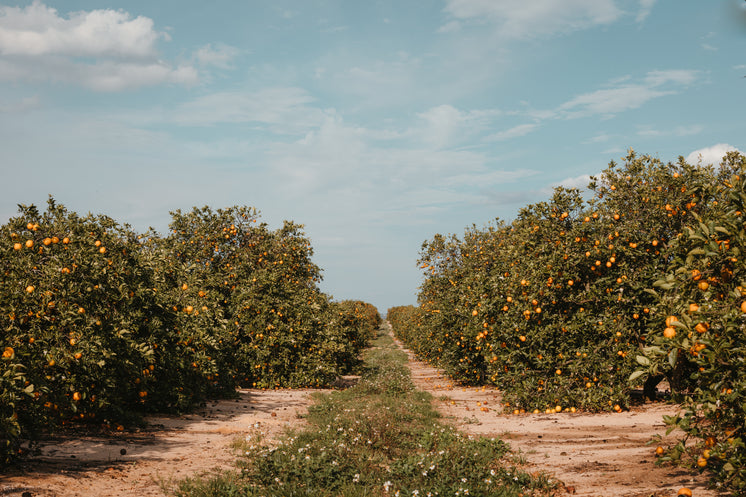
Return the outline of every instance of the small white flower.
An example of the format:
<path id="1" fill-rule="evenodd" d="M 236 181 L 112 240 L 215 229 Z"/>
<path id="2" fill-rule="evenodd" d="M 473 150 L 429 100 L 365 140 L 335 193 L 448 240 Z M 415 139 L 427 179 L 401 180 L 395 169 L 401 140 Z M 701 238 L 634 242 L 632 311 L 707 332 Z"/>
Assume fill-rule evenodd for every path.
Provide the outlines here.
<path id="1" fill-rule="evenodd" d="M 352 481 L 356 483 L 359 482 L 360 476 L 359 474 L 355 474 Z"/>
<path id="2" fill-rule="evenodd" d="M 384 491 L 387 492 L 388 492 L 390 487 L 391 487 L 392 483 L 389 481 L 385 481 L 383 487 L 384 485 Z"/>

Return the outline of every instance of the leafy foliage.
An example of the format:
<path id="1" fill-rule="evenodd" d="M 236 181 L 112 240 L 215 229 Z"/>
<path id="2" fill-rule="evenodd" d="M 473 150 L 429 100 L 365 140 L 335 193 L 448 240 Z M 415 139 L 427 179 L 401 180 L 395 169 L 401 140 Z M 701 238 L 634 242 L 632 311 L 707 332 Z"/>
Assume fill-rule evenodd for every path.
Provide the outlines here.
<path id="1" fill-rule="evenodd" d="M 687 408 L 685 416 L 669 421 L 693 437 L 717 442 L 707 455 L 718 457 L 705 465 L 720 472 L 731 487 L 743 488 L 742 450 L 744 331 L 741 288 L 746 287 L 743 259 L 743 155 L 729 154 L 719 169 L 689 165 L 681 157 L 675 165 L 630 152 L 621 165 L 613 163 L 589 184 L 593 196 L 586 201 L 578 190 L 557 188 L 551 200 L 524 207 L 512 223 L 498 221 L 481 229 L 470 227 L 462 237 L 437 235 L 424 243 L 418 263 L 425 273 L 417 308 L 395 308 L 388 311 L 397 335 L 415 352 L 463 383 L 492 383 L 501 388 L 508 411 L 621 410 L 630 405 L 634 388 L 642 388 L 647 396 L 654 396 L 655 386 L 664 376 Z M 689 304 L 698 304 L 697 310 L 689 312 Z"/>
<path id="2" fill-rule="evenodd" d="M 19 215 L 0 228 L 0 270 L 4 276 L 0 282 L 0 352 L 0 461 L 6 461 L 16 453 L 19 439 L 71 422 L 94 422 L 110 428 L 135 421 L 143 411 L 184 411 L 209 396 L 232 394 L 239 383 L 268 388 L 327 385 L 355 366 L 380 317 L 374 307 L 363 303 L 335 302 L 318 290 L 322 270 L 311 262 L 312 248 L 300 225 L 290 222 L 274 232 L 264 224 L 256 225 L 257 211 L 243 206 L 214 211 L 207 206 L 187 213 L 173 212 L 168 237 L 152 231 L 141 235 L 105 216 L 79 216 L 50 199 L 44 214 L 34 206 L 19 206 Z"/>

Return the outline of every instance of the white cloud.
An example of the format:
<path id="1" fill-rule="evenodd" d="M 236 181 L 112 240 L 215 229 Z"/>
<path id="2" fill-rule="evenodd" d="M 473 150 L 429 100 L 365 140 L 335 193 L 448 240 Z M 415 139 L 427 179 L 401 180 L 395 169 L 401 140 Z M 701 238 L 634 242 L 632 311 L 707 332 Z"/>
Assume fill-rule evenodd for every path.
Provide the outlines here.
<path id="1" fill-rule="evenodd" d="M 158 58 L 156 42 L 171 39 L 165 32 L 155 31 L 152 20 L 144 16 L 133 17 L 125 11 L 107 9 L 73 12 L 66 17 L 60 16 L 56 10 L 36 0 L 28 7 L 0 7 L 0 80 L 37 83 L 56 82 L 78 85 L 98 91 L 120 91 L 145 86 L 164 84 L 192 85 L 200 79 L 197 70 L 189 64 L 175 66 Z"/>
<path id="2" fill-rule="evenodd" d="M 653 7 L 657 0 L 639 0 L 639 9 L 638 13 L 636 17 L 636 22 L 640 23 L 644 21 L 650 14 L 653 8 Z"/>
<path id="3" fill-rule="evenodd" d="M 522 0 L 448 0 L 444 10 L 456 20 L 477 23 L 488 21 L 495 25 L 496 31 L 500 37 L 523 39 L 539 38 L 611 23 L 619 19 L 623 12 L 615 5 L 614 0 L 533 0 L 529 2 Z M 440 31 L 453 31 L 457 26 L 452 19 L 442 27 Z"/>
<path id="4" fill-rule="evenodd" d="M 655 87 L 670 83 L 685 85 L 693 84 L 699 76 L 699 71 L 691 70 L 658 70 L 649 72 L 644 79 L 645 84 L 649 86 Z"/>
<path id="5" fill-rule="evenodd" d="M 194 55 L 195 60 L 201 65 L 206 66 L 213 66 L 222 69 L 233 69 L 232 60 L 238 55 L 239 51 L 237 48 L 223 44 L 217 44 L 214 46 L 211 44 L 207 44 L 196 51 Z"/>
<path id="6" fill-rule="evenodd" d="M 486 129 L 493 118 L 502 114 L 497 110 L 483 110 L 461 111 L 450 105 L 439 105 L 419 114 L 418 117 L 423 121 L 425 126 L 419 130 L 424 142 L 437 148 L 444 148 L 450 146 L 456 141 L 472 135 Z"/>
<path id="7" fill-rule="evenodd" d="M 303 134 L 322 123 L 325 117 L 324 111 L 309 105 L 315 100 L 304 89 L 289 87 L 287 88 L 267 88 L 252 92 L 224 92 L 212 93 L 183 104 L 168 118 L 181 125 L 208 126 L 220 123 L 259 123 L 273 126 L 273 132 L 284 134 Z"/>
<path id="8" fill-rule="evenodd" d="M 539 125 L 537 124 L 521 124 L 513 127 L 507 130 L 495 133 L 486 138 L 488 140 L 492 140 L 501 141 L 527 135 L 537 129 Z"/>
<path id="9" fill-rule="evenodd" d="M 25 97 L 18 101 L 10 102 L 6 102 L 0 101 L 0 114 L 5 113 L 13 113 L 22 112 L 39 107 L 40 103 L 40 99 L 37 95 L 32 97 Z"/>
<path id="10" fill-rule="evenodd" d="M 28 56 L 51 55 L 82 56 L 147 57 L 154 56 L 156 40 L 168 36 L 153 30 L 153 20 L 140 16 L 133 18 L 126 12 L 107 9 L 70 13 L 68 20 L 59 16 L 56 9 L 47 6 L 36 0 L 26 8 L 12 7 L 0 7 L 0 53 L 4 55 L 23 55 Z"/>
<path id="11" fill-rule="evenodd" d="M 119 91 L 162 84 L 172 84 L 190 85 L 198 83 L 199 75 L 195 68 L 189 65 L 173 67 L 161 61 L 145 62 L 137 62 L 104 60 L 90 64 L 80 63 L 61 57 L 47 56 L 30 60 L 14 61 L 0 60 L 0 81 L 16 81 L 20 80 L 36 83 L 51 81 L 79 85 L 97 91 L 108 92 Z"/>
<path id="12" fill-rule="evenodd" d="M 640 83 L 626 83 L 616 87 L 603 89 L 577 96 L 561 105 L 559 109 L 564 116 L 570 118 L 582 117 L 599 114 L 609 117 L 617 113 L 638 108 L 653 99 L 677 93 L 677 86 L 685 86 L 691 84 L 698 78 L 699 72 L 688 70 L 669 70 L 667 71 L 652 71 L 647 74 Z M 625 78 L 622 82 L 629 81 Z"/>
<path id="13" fill-rule="evenodd" d="M 608 141 L 613 137 L 610 135 L 605 133 L 601 133 L 596 135 L 589 139 L 581 143 L 586 144 L 603 143 Z"/>
<path id="14" fill-rule="evenodd" d="M 696 150 L 692 152 L 686 157 L 686 161 L 691 164 L 699 164 L 708 165 L 706 164 L 718 165 L 727 152 L 736 151 L 740 152 L 736 147 L 723 143 L 722 143 Z"/>
<path id="15" fill-rule="evenodd" d="M 580 190 L 586 190 L 590 182 L 590 175 L 585 174 L 575 177 L 566 178 L 554 184 L 553 187 L 557 187 L 561 186 L 569 189 L 572 188 L 576 188 Z"/>
<path id="16" fill-rule="evenodd" d="M 691 125 L 685 126 L 677 126 L 669 130 L 660 130 L 649 127 L 643 127 L 639 129 L 637 133 L 639 136 L 650 137 L 679 136 L 692 136 L 701 133 L 705 128 L 701 125 Z"/>

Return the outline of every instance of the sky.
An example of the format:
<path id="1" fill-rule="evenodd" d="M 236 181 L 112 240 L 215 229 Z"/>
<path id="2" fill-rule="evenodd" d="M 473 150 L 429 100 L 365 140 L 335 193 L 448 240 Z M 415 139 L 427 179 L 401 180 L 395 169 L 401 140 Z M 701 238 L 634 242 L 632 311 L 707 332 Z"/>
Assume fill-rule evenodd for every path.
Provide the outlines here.
<path id="1" fill-rule="evenodd" d="M 303 224 L 325 278 L 320 287 L 337 300 L 356 299 L 374 304 L 382 314 L 392 306 L 414 304 L 423 277 L 416 263 L 422 243 L 437 234 L 461 234 L 473 224 L 480 228 L 499 218 L 510 222 L 522 207 L 548 199 L 556 185 L 586 187 L 589 178 L 626 155 L 629 149 L 670 162 L 684 156 L 691 161 L 717 162 L 727 150 L 746 150 L 746 3 L 742 0 L 278 0 L 267 1 L 119 0 L 0 1 L 0 224 L 17 215 L 17 204 L 45 206 L 48 196 L 79 214 L 106 214 L 138 231 L 167 231 L 171 211 L 203 207 L 253 206 L 273 229 L 287 219 Z"/>

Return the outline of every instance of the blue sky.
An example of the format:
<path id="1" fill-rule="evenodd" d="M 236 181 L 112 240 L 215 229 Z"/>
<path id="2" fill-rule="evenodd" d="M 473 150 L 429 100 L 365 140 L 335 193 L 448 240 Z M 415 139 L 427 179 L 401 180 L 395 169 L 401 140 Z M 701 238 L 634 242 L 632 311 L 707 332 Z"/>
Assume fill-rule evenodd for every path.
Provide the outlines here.
<path id="1" fill-rule="evenodd" d="M 363 299 L 385 312 L 391 306 L 415 303 L 421 276 L 415 264 L 421 244 L 436 233 L 460 233 L 471 224 L 482 226 L 497 218 L 511 220 L 523 205 L 547 199 L 556 185 L 585 187 L 588 178 L 631 149 L 672 162 L 680 156 L 715 161 L 728 149 L 746 150 L 743 118 L 746 103 L 746 2 L 739 0 L 373 0 L 219 1 L 53 0 L 10 3 L 0 0 L 0 223 L 15 215 L 17 203 L 44 205 L 49 194 L 74 211 L 106 214 L 143 232 L 149 225 L 165 233 L 172 210 L 201 206 L 253 205 L 273 228 L 287 218 L 304 224 L 325 278 L 321 288 L 338 299 Z"/>

